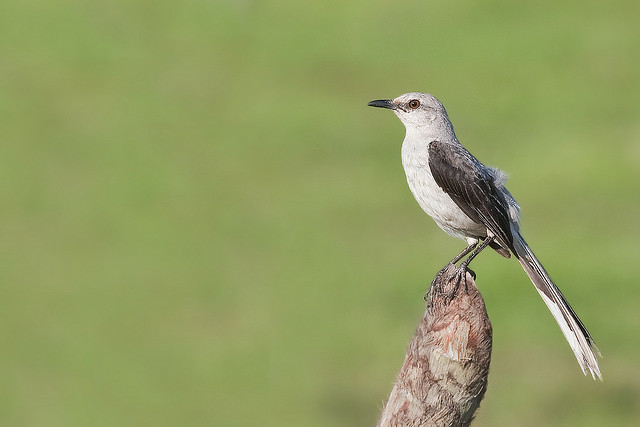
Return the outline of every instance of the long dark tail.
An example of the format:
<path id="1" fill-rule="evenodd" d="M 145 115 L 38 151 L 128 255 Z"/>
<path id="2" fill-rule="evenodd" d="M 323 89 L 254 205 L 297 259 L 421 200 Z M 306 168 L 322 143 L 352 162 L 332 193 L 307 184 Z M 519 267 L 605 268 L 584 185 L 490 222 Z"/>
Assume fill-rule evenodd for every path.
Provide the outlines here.
<path id="1" fill-rule="evenodd" d="M 602 380 L 597 358 L 600 354 L 591 336 L 584 325 L 559 290 L 520 234 L 515 232 L 513 242 L 516 256 L 554 317 L 573 351 L 584 374 L 590 373 L 594 379 L 597 377 Z"/>

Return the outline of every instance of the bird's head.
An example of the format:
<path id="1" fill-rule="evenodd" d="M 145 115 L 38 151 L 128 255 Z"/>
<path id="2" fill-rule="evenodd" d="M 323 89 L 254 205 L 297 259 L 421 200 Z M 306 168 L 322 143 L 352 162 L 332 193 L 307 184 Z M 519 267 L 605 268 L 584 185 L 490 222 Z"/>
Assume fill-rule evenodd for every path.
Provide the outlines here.
<path id="1" fill-rule="evenodd" d="M 442 103 L 432 95 L 427 93 L 411 92 L 400 96 L 392 100 L 375 100 L 368 103 L 368 106 L 391 109 L 403 123 L 407 129 L 450 127 L 451 126 L 445 109 Z"/>

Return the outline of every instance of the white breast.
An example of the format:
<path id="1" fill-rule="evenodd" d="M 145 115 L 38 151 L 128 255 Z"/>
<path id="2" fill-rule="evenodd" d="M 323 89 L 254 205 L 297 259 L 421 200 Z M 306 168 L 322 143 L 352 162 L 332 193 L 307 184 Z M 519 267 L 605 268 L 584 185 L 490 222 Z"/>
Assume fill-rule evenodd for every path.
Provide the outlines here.
<path id="1" fill-rule="evenodd" d="M 409 187 L 420 207 L 435 220 L 439 227 L 452 236 L 463 239 L 470 237 L 476 238 L 486 236 L 486 227 L 471 220 L 438 185 L 432 176 L 429 165 L 428 144 L 422 143 L 413 143 L 405 138 L 402 148 L 402 161 Z"/>

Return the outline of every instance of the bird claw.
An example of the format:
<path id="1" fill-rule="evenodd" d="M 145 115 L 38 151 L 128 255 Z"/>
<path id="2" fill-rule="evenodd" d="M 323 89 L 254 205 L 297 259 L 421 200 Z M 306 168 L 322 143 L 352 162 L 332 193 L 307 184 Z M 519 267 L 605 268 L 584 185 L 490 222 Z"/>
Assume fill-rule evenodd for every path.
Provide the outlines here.
<path id="1" fill-rule="evenodd" d="M 424 301 L 429 301 L 432 292 L 444 293 L 452 296 L 456 295 L 462 284 L 463 290 L 467 290 L 467 271 L 471 276 L 475 282 L 476 275 L 473 270 L 469 269 L 467 265 L 463 263 L 459 267 L 452 263 L 449 263 L 437 273 L 424 297 Z"/>
<path id="2" fill-rule="evenodd" d="M 470 273 L 474 280 L 476 279 L 476 273 L 472 270 L 470 268 L 466 267 L 466 271 L 468 271 Z"/>

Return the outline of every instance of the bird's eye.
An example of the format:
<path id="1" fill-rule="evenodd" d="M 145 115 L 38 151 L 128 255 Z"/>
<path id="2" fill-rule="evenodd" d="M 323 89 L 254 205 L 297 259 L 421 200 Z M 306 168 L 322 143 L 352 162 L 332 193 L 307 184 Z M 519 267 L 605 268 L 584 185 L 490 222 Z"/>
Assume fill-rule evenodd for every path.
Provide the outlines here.
<path id="1" fill-rule="evenodd" d="M 420 106 L 420 102 L 416 99 L 409 101 L 409 104 L 408 104 L 411 109 L 416 109 Z"/>

